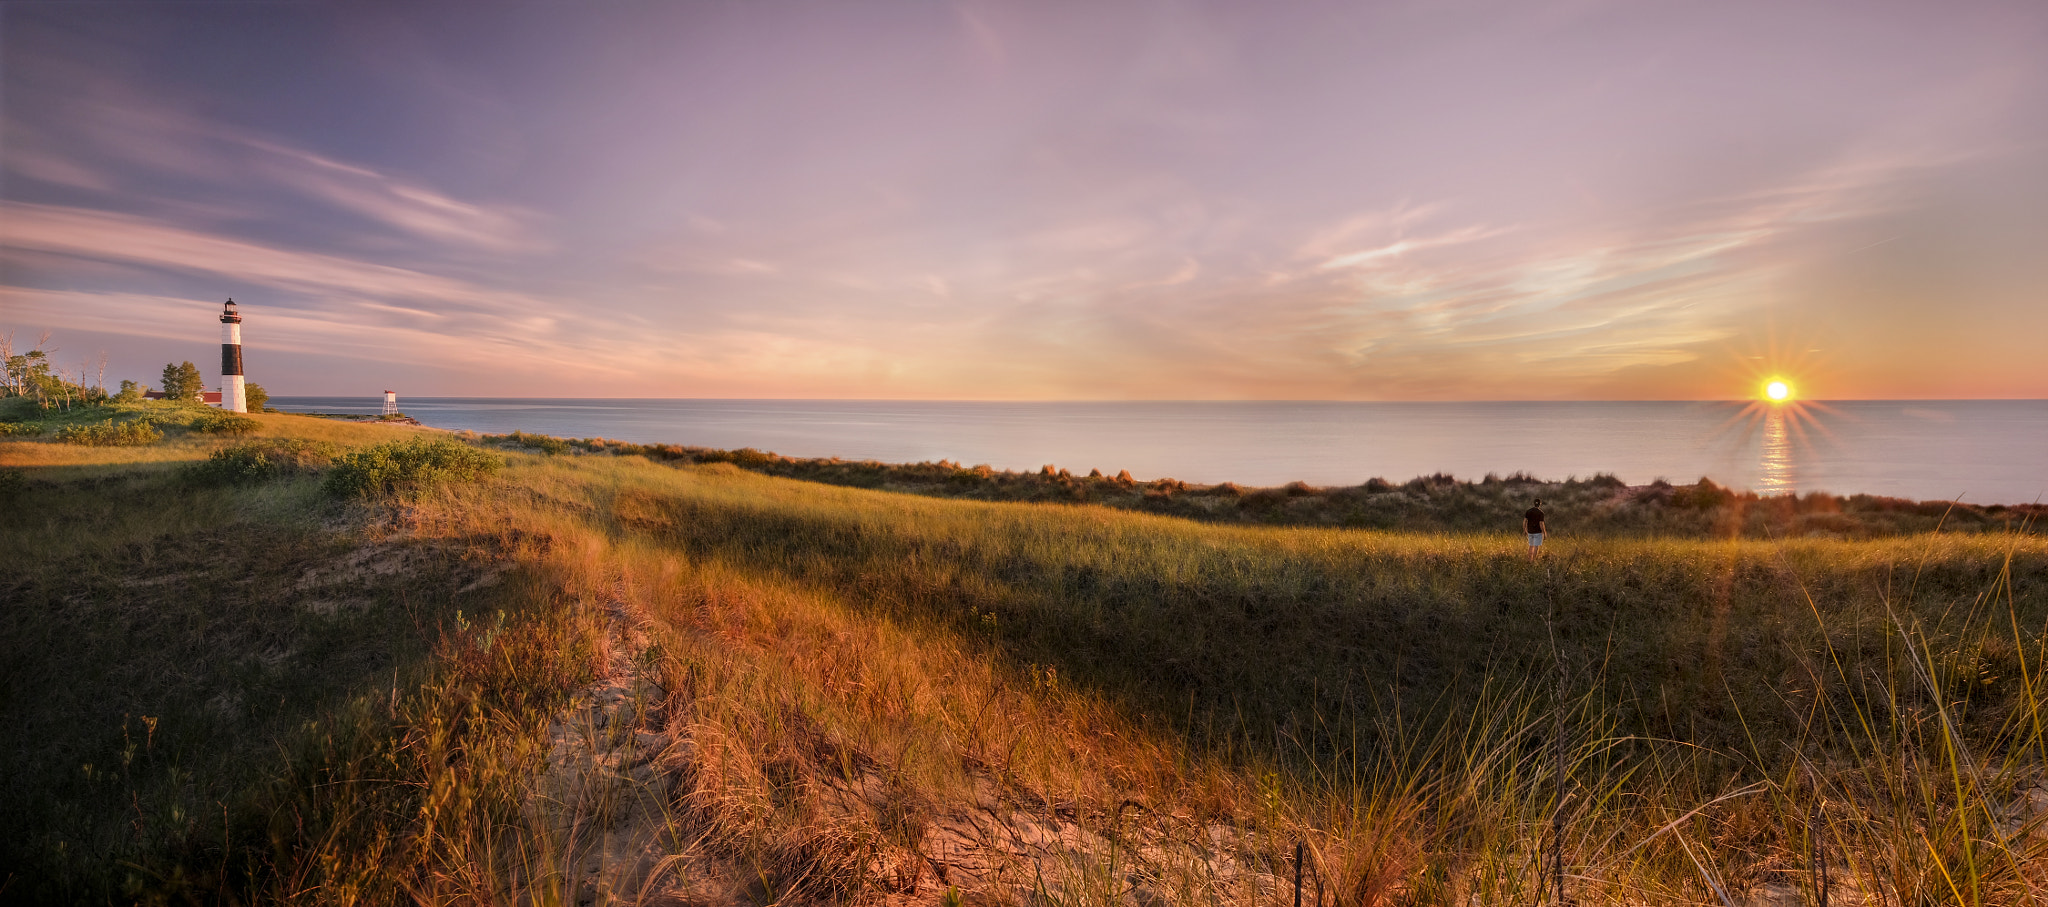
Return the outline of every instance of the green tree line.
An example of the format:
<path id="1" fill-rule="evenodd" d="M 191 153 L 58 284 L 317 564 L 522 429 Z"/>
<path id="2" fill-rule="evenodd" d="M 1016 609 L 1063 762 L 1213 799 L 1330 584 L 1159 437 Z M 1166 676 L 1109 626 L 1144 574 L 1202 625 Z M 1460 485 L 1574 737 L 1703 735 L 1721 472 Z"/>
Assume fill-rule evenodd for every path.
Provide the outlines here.
<path id="1" fill-rule="evenodd" d="M 12 334 L 0 334 L 0 362 L 4 362 L 4 373 L 0 373 L 0 398 L 30 398 L 43 410 L 68 410 L 73 407 L 102 405 L 110 401 L 133 402 L 143 399 L 144 385 L 132 380 L 120 380 L 117 393 L 110 394 L 103 383 L 107 357 L 100 356 L 95 374 L 87 373 L 94 365 L 84 362 L 75 376 L 58 366 L 48 346 L 48 334 L 41 338 L 33 348 L 16 354 Z M 197 401 L 204 390 L 204 377 L 194 362 L 166 363 L 159 383 L 164 396 L 172 400 Z M 245 383 L 245 401 L 250 412 L 263 412 L 269 395 L 259 384 Z"/>

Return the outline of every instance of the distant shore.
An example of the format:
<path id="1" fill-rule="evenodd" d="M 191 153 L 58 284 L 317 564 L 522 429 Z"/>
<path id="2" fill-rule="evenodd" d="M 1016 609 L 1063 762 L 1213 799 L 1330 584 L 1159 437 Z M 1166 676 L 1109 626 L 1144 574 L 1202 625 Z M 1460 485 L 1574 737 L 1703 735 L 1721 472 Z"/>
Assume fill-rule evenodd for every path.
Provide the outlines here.
<path id="1" fill-rule="evenodd" d="M 299 412 L 294 411 L 287 414 L 361 423 L 402 425 L 439 431 L 451 431 L 422 423 L 414 417 L 401 413 L 390 416 L 349 413 Z"/>

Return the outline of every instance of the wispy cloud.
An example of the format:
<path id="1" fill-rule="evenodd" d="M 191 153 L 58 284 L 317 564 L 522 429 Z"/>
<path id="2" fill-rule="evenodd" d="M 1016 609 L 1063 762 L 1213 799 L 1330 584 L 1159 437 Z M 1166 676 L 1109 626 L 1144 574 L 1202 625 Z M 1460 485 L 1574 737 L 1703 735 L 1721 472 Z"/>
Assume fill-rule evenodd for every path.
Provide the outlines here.
<path id="1" fill-rule="evenodd" d="M 62 116 L 15 113 L 8 118 L 7 154 L 0 156 L 0 166 L 10 176 L 108 195 L 108 203 L 145 209 L 171 201 L 153 186 L 169 176 L 183 183 L 187 199 L 234 198 L 244 208 L 242 215 L 284 222 L 321 223 L 342 212 L 362 219 L 369 228 L 412 243 L 424 241 L 448 252 L 531 253 L 550 247 L 536 228 L 539 216 L 516 206 L 460 200 L 420 182 L 309 150 L 283 139 L 202 115 L 193 103 L 146 90 L 74 60 L 50 60 L 46 52 L 22 65 L 39 64 L 40 76 L 65 83 Z"/>
<path id="2" fill-rule="evenodd" d="M 456 248 L 505 253 L 540 252 L 550 247 L 531 226 L 537 216 L 510 206 L 492 206 L 460 201 L 420 185 L 399 180 L 367 168 L 341 163 L 311 152 L 246 137 L 240 142 L 251 151 L 251 164 L 277 186 L 306 198 L 320 200 L 410 235 Z"/>
<path id="3" fill-rule="evenodd" d="M 465 309 L 498 313 L 508 310 L 548 311 L 557 303 L 447 277 L 326 254 L 284 249 L 170 225 L 135 215 L 17 202 L 0 202 L 0 248 L 42 251 L 97 261 L 111 261 L 262 284 L 326 297 L 373 298 L 436 304 L 445 309 Z"/>

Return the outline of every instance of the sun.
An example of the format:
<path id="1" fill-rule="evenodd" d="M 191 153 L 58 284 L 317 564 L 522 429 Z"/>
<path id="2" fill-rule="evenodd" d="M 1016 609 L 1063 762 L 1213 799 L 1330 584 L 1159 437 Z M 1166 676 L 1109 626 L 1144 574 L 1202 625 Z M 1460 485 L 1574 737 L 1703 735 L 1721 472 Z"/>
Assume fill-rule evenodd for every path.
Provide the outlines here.
<path id="1" fill-rule="evenodd" d="M 1773 379 L 1764 386 L 1764 395 L 1773 402 L 1783 402 L 1791 398 L 1791 389 L 1788 383 L 1781 379 Z"/>

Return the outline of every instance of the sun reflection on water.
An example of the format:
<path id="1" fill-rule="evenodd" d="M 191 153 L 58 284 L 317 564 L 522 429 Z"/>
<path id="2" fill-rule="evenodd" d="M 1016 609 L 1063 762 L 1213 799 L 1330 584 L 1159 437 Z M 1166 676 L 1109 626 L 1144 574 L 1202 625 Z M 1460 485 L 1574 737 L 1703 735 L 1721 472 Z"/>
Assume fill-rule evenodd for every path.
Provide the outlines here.
<path id="1" fill-rule="evenodd" d="M 1775 495 L 1796 493 L 1798 488 L 1792 455 L 1793 451 L 1787 425 L 1787 413 L 1782 408 L 1772 408 L 1765 414 L 1757 485 L 1755 490 L 1761 495 Z"/>
<path id="2" fill-rule="evenodd" d="M 1799 462 L 1805 460 L 1810 466 L 1818 443 L 1824 445 L 1833 437 L 1826 420 L 1836 413 L 1832 408 L 1817 401 L 1753 401 L 1730 417 L 1714 434 L 1733 440 L 1738 449 L 1757 451 L 1750 490 L 1765 496 L 1797 493 L 1801 491 Z"/>

